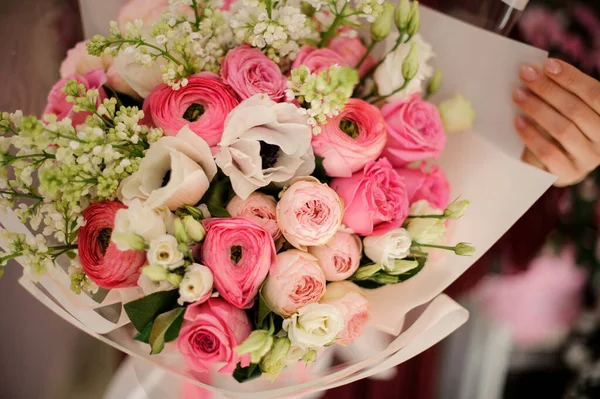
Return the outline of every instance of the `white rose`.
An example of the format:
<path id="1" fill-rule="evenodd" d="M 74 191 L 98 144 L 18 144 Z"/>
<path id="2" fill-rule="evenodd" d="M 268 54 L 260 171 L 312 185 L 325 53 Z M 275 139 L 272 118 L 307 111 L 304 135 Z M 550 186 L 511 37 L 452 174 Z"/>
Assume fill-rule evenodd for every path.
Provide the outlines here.
<path id="1" fill-rule="evenodd" d="M 169 291 L 175 288 L 168 280 L 154 281 L 147 276 L 142 273 L 138 279 L 137 284 L 141 289 L 144 295 L 149 295 L 158 292 L 165 291 Z"/>
<path id="2" fill-rule="evenodd" d="M 161 66 L 165 65 L 166 61 L 160 57 L 148 66 L 142 65 L 135 60 L 133 54 L 127 51 L 120 51 L 118 55 L 114 58 L 113 65 L 116 72 L 125 83 L 142 98 L 147 97 L 155 87 L 163 83 L 162 77 Z"/>
<path id="3" fill-rule="evenodd" d="M 180 298 L 178 300 L 179 304 L 182 305 L 186 302 L 191 303 L 207 299 L 212 293 L 214 278 L 210 269 L 203 265 L 194 263 L 188 267 L 179 287 Z"/>
<path id="4" fill-rule="evenodd" d="M 120 209 L 117 213 L 115 219 L 114 227 L 111 238 L 117 245 L 119 250 L 129 250 L 128 243 L 120 238 L 130 236 L 133 234 L 142 237 L 146 243 L 150 242 L 154 239 L 166 233 L 166 227 L 162 217 L 153 210 L 143 205 L 140 200 L 135 199 L 129 202 L 127 209 Z"/>
<path id="5" fill-rule="evenodd" d="M 434 72 L 433 67 L 427 64 L 434 55 L 431 45 L 423 40 L 420 34 L 415 34 L 409 42 L 401 44 L 392 52 L 387 55 L 383 63 L 378 67 L 374 73 L 374 79 L 378 87 L 378 92 L 380 96 L 386 96 L 390 94 L 395 90 L 403 86 L 405 81 L 402 71 L 402 65 L 410 50 L 413 43 L 417 45 L 418 64 L 419 68 L 417 74 L 410 82 L 405 89 L 388 97 L 385 101 L 392 102 L 408 99 L 412 95 L 416 93 L 421 93 L 423 89 L 423 82 L 432 76 Z M 386 41 L 386 52 L 390 52 L 398 37 L 398 32 L 389 35 Z"/>
<path id="6" fill-rule="evenodd" d="M 402 259 L 409 255 L 412 242 L 411 236 L 405 228 L 399 228 L 382 235 L 368 236 L 363 239 L 364 249 L 366 256 L 376 263 L 380 264 L 386 271 L 390 271 L 394 269 L 395 259 Z"/>
<path id="7" fill-rule="evenodd" d="M 454 97 L 443 101 L 438 105 L 439 112 L 446 132 L 458 132 L 470 130 L 472 129 L 475 116 L 475 112 L 472 107 L 471 102 L 467 100 L 460 94 L 456 94 Z"/>
<path id="8" fill-rule="evenodd" d="M 171 235 L 165 234 L 156 238 L 151 241 L 147 253 L 147 260 L 150 265 L 159 265 L 165 267 L 166 269 L 173 270 L 183 265 L 184 263 L 184 255 L 179 251 L 177 239 Z"/>
<path id="9" fill-rule="evenodd" d="M 276 103 L 267 96 L 259 94 L 245 100 L 232 110 L 226 120 L 222 139 L 219 145 L 220 149 L 215 159 L 217 164 L 230 179 L 235 193 L 245 201 L 252 192 L 273 182 L 279 185 L 284 185 L 294 177 L 310 175 L 315 168 L 315 160 L 311 145 L 312 133 L 306 122 L 306 116 L 303 116 L 295 105 L 287 103 Z"/>
<path id="10" fill-rule="evenodd" d="M 153 209 L 163 207 L 174 210 L 184 205 L 195 205 L 207 191 L 211 181 L 217 172 L 217 168 L 215 164 L 209 147 L 205 141 L 194 133 L 186 126 L 179 131 L 176 137 L 163 137 L 157 142 L 152 144 L 140 164 L 139 170 L 122 182 L 119 191 L 119 198 L 126 204 L 136 198 L 144 200 L 146 206 Z"/>
<path id="11" fill-rule="evenodd" d="M 344 320 L 342 314 L 335 306 L 326 304 L 313 303 L 303 307 L 295 314 L 289 318 L 283 321 L 283 329 L 288 332 L 288 337 L 293 345 L 302 348 L 308 349 L 319 348 L 332 343 L 344 326 Z"/>

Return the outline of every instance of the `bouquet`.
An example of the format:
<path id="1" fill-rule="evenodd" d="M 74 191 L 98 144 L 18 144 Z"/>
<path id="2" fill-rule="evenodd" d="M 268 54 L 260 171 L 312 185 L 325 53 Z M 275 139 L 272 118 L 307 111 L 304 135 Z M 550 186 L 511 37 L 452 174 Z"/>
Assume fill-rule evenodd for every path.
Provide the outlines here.
<path id="1" fill-rule="evenodd" d="M 263 376 L 272 381 L 285 369 L 311 364 L 334 346 L 348 346 L 361 337 L 368 322 L 381 317 L 379 295 L 439 263 L 443 249 L 465 257 L 476 252 L 469 243 L 448 244 L 447 230 L 468 208 L 468 199 L 451 200 L 449 181 L 436 161 L 446 146 L 447 133 L 470 130 L 475 116 L 470 103 L 459 95 L 436 106 L 426 99 L 440 89 L 441 73 L 431 66 L 432 46 L 419 34 L 420 10 L 416 2 L 402 0 L 396 7 L 382 0 L 239 1 L 220 4 L 210 1 L 174 0 L 145 8 L 136 0 L 128 4 L 105 37 L 98 35 L 71 50 L 61 68 L 62 79 L 52 88 L 42 119 L 16 112 L 1 114 L 2 175 L 0 196 L 5 210 L 12 210 L 29 229 L 2 230 L 2 264 L 18 257 L 28 282 L 38 281 L 85 328 L 105 335 L 114 330 L 127 335 L 120 349 L 144 345 L 146 353 L 159 357 L 175 354 L 195 379 L 215 370 L 243 382 Z M 101 310 L 117 304 L 117 316 L 112 318 Z M 370 23 L 368 34 L 356 29 Z"/>

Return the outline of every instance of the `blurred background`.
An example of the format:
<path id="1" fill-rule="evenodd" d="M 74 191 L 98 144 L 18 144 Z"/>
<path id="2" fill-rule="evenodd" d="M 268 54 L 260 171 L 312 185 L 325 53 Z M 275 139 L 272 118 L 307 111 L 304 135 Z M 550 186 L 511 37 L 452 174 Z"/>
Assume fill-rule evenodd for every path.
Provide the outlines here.
<path id="1" fill-rule="evenodd" d="M 328 392 L 327 398 L 488 399 L 505 398 L 600 398 L 600 314 L 598 298 L 600 291 L 600 250 L 599 239 L 600 205 L 598 198 L 599 172 L 595 171 L 584 181 L 574 187 L 550 190 L 489 253 L 449 289 L 448 293 L 471 311 L 471 321 L 449 339 L 397 368 L 395 376 L 384 380 L 365 380 Z M 46 309 L 17 284 L 22 268 L 10 263 L 0 283 L 0 398 L 101 398 L 112 376 L 124 358 L 122 354 L 77 330 Z M 22 109 L 24 113 L 39 115 L 44 108 L 48 91 L 58 79 L 58 70 L 67 50 L 85 37 L 77 0 L 0 0 L 0 34 L 3 50 L 0 59 L 0 110 Z M 524 12 L 512 6 L 524 3 L 518 0 L 423 0 L 425 4 L 479 26 L 547 50 L 553 55 L 572 63 L 597 79 L 600 72 L 600 4 L 599 0 L 577 1 L 531 1 Z M 87 6 L 103 8 L 114 1 L 82 0 Z"/>

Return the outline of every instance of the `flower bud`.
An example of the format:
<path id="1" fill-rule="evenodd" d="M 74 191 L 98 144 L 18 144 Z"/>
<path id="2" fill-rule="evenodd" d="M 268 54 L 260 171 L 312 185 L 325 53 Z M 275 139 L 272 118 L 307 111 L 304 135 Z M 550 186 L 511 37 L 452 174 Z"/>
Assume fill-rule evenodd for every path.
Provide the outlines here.
<path id="1" fill-rule="evenodd" d="M 463 216 L 464 213 L 470 204 L 470 200 L 462 200 L 460 201 L 455 201 L 449 204 L 444 211 L 444 216 L 450 219 L 457 219 Z"/>
<path id="2" fill-rule="evenodd" d="M 371 37 L 374 42 L 378 42 L 383 40 L 389 35 L 391 31 L 394 18 L 394 8 L 392 4 L 386 1 L 383 6 L 383 10 L 381 13 L 371 25 Z"/>
<path id="3" fill-rule="evenodd" d="M 185 228 L 181 219 L 179 218 L 175 218 L 174 222 L 174 226 L 175 236 L 177 240 L 180 244 L 186 244 L 189 242 L 189 238 Z"/>
<path id="4" fill-rule="evenodd" d="M 452 98 L 443 101 L 437 106 L 445 129 L 447 133 L 451 133 L 471 130 L 475 119 L 475 112 L 470 102 L 458 93 Z"/>
<path id="5" fill-rule="evenodd" d="M 250 354 L 252 364 L 258 364 L 262 359 L 271 349 L 274 340 L 272 335 L 266 330 L 254 330 L 243 343 L 236 347 L 235 350 L 239 355 Z"/>
<path id="6" fill-rule="evenodd" d="M 387 273 L 391 275 L 400 275 L 405 273 L 419 266 L 419 262 L 416 260 L 395 260 L 392 270 L 386 270 Z"/>
<path id="7" fill-rule="evenodd" d="M 112 235 L 111 239 L 117 244 L 117 248 L 122 251 L 127 250 L 132 250 L 139 251 L 145 249 L 145 242 L 144 238 L 134 233 L 117 233 Z"/>
<path id="8" fill-rule="evenodd" d="M 157 282 L 163 281 L 168 279 L 169 274 L 167 270 L 163 266 L 157 265 L 149 265 L 142 268 L 142 274 L 146 276 L 151 280 Z"/>
<path id="9" fill-rule="evenodd" d="M 444 220 L 440 219 L 419 218 L 415 218 L 410 220 L 406 228 L 415 242 L 419 244 L 433 244 L 438 245 L 443 243 L 446 230 Z"/>
<path id="10" fill-rule="evenodd" d="M 426 91 L 427 96 L 430 96 L 434 94 L 438 91 L 441 84 L 442 76 L 441 69 L 436 69 L 435 73 L 431 79 L 429 80 Z"/>
<path id="11" fill-rule="evenodd" d="M 397 28 L 400 32 L 404 32 L 407 28 L 411 15 L 411 5 L 409 0 L 401 0 L 396 8 L 394 17 L 394 21 Z"/>
<path id="12" fill-rule="evenodd" d="M 178 287 L 179 287 L 183 278 L 182 276 L 175 273 L 169 273 L 166 279 L 170 284 L 177 288 Z"/>
<path id="13" fill-rule="evenodd" d="M 412 42 L 411 48 L 402 65 L 402 73 L 405 81 L 409 81 L 413 79 L 416 75 L 419 69 L 418 55 L 417 44 Z"/>
<path id="14" fill-rule="evenodd" d="M 395 276 L 383 273 L 373 277 L 370 280 L 376 283 L 384 285 L 391 284 L 396 284 L 400 281 L 398 276 Z"/>
<path id="15" fill-rule="evenodd" d="M 412 4 L 411 10 L 411 14 L 406 31 L 406 33 L 410 36 L 408 37 L 412 37 L 419 31 L 420 25 L 420 14 L 418 6 L 418 1 L 414 1 Z"/>
<path id="16" fill-rule="evenodd" d="M 303 361 L 308 364 L 313 363 L 317 360 L 317 354 L 316 350 L 313 349 L 308 351 L 307 352 L 302 358 Z"/>
<path id="17" fill-rule="evenodd" d="M 358 281 L 363 280 L 367 280 L 381 270 L 381 265 L 377 264 L 373 264 L 371 265 L 363 266 L 358 268 L 357 272 L 352 276 L 352 279 Z"/>
<path id="18" fill-rule="evenodd" d="M 261 370 L 266 377 L 272 381 L 276 378 L 285 366 L 284 360 L 291 346 L 291 342 L 287 337 L 281 338 L 276 337 L 270 352 L 265 355 L 260 363 Z"/>
<path id="19" fill-rule="evenodd" d="M 469 256 L 473 255 L 476 249 L 475 247 L 471 246 L 466 243 L 462 242 L 458 244 L 457 244 L 454 249 L 455 254 L 462 256 Z"/>
<path id="20" fill-rule="evenodd" d="M 190 239 L 195 242 L 199 242 L 203 240 L 206 234 L 206 231 L 202 224 L 193 217 L 189 215 L 185 215 L 183 219 L 183 223 L 186 231 Z"/>

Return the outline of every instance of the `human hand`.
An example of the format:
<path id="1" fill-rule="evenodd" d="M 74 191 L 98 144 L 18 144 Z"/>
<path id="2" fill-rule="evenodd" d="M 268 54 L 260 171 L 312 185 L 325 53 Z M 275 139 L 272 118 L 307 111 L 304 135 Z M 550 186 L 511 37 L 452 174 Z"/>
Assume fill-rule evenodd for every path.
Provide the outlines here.
<path id="1" fill-rule="evenodd" d="M 527 117 L 519 116 L 515 119 L 516 130 L 527 148 L 523 158 L 526 162 L 547 170 L 558 177 L 555 186 L 568 186 L 579 182 L 600 165 L 600 82 L 585 74 L 567 63 L 554 59 L 547 59 L 542 69 L 529 65 L 522 67 L 520 73 L 520 79 L 527 89 L 518 88 L 513 91 L 513 100 Z"/>

